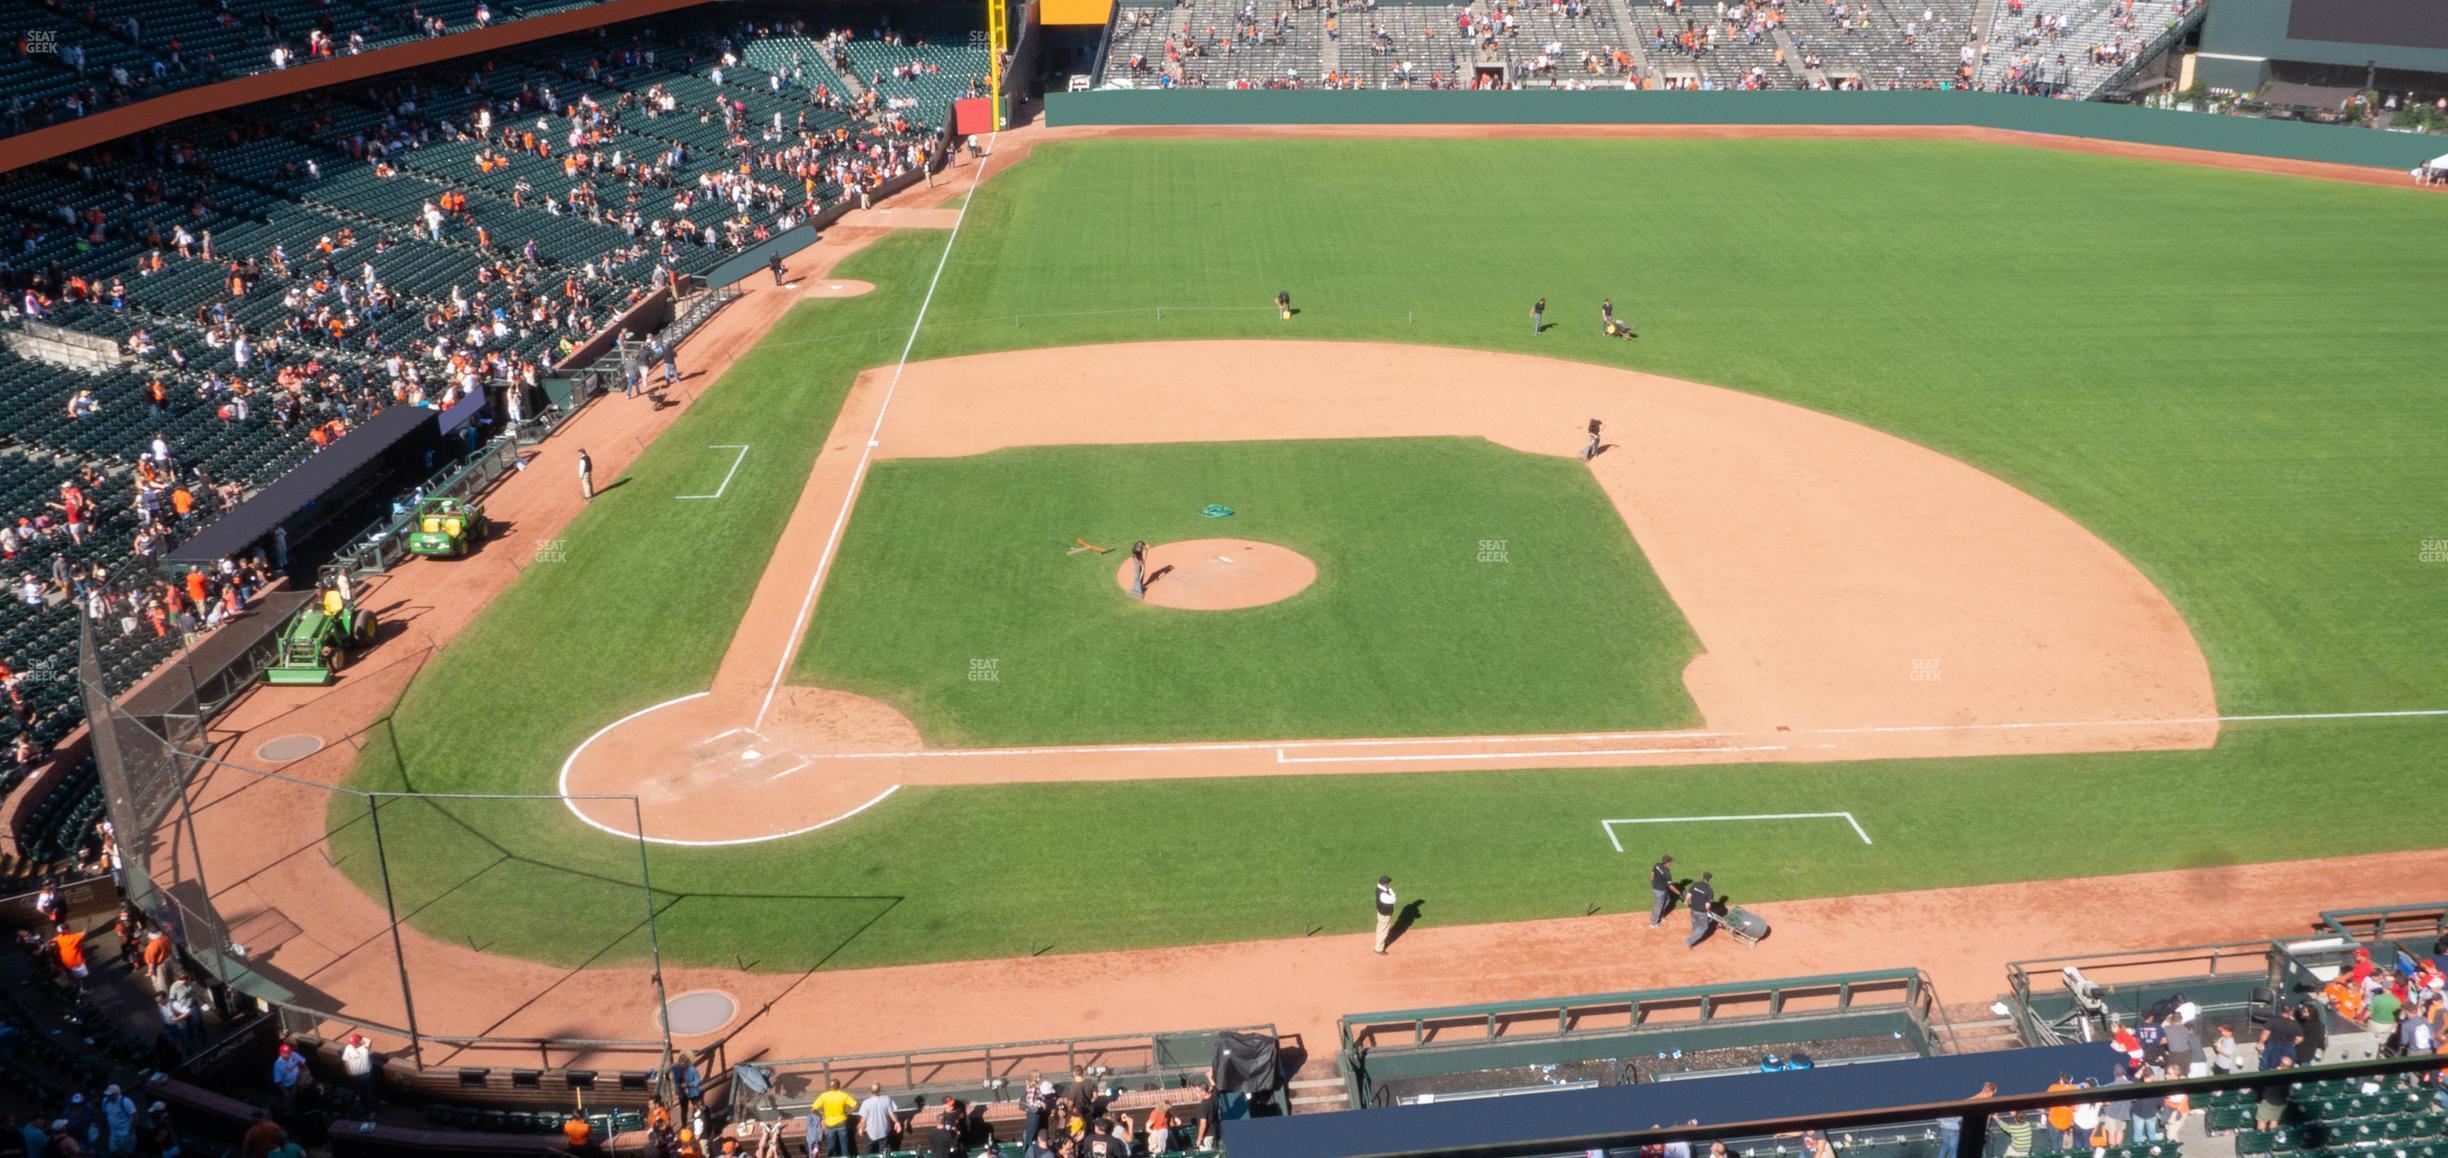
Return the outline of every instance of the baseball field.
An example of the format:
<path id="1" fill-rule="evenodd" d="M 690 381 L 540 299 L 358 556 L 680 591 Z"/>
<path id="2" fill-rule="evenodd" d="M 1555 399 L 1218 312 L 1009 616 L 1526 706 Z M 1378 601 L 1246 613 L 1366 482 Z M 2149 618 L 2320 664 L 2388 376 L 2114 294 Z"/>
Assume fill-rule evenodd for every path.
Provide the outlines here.
<path id="1" fill-rule="evenodd" d="M 1638 909 L 1647 852 L 1669 849 L 1741 903 L 2435 847 L 2448 738 L 2448 451 L 2437 255 L 2448 250 L 2448 202 L 2410 191 L 1991 144 L 1900 139 L 1113 139 L 1042 143 L 976 188 L 950 229 L 897 229 L 837 267 L 874 292 L 795 305 L 419 675 L 359 760 L 354 787 L 427 793 L 615 793 L 639 797 L 663 956 L 683 963 L 835 968 L 1298 936 L 1367 927 L 1366 884 L 1391 872 L 1439 925 Z M 380 814 L 396 910 L 433 937 L 570 966 L 643 953 L 630 811 L 393 799 Z M 1256 607 L 1185 610 L 1155 597 L 1244 581 L 1263 546 L 1314 566 Z M 1133 601 L 1122 568 L 1131 541 L 1202 546 Z M 342 869 L 372 879 L 361 817 L 334 810 Z M 1581 460 L 1587 418 L 1604 418 L 1607 450 Z M 1599 333 L 1605 297 L 1639 337 Z"/>

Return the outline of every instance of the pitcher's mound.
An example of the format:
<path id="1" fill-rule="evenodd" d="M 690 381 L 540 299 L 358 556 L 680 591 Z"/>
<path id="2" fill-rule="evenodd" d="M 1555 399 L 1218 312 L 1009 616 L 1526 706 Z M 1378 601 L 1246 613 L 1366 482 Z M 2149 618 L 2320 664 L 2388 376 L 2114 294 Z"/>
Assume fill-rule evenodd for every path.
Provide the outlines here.
<path id="1" fill-rule="evenodd" d="M 1192 610 L 1227 610 L 1259 606 L 1287 599 L 1310 586 L 1318 576 L 1315 564 L 1304 555 L 1277 545 L 1234 539 L 1200 539 L 1151 546 L 1148 551 L 1145 602 L 1154 606 Z M 1132 581 L 1132 562 L 1125 556 L 1116 574 L 1116 582 L 1127 595 Z"/>

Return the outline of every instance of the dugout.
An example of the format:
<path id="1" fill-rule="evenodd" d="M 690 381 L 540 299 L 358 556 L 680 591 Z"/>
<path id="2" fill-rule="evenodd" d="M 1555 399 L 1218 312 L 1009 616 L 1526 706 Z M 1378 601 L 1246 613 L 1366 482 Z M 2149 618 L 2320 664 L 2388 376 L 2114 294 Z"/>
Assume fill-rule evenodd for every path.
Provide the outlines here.
<path id="1" fill-rule="evenodd" d="M 1782 1065 L 1801 1055 L 1815 1068 L 1928 1057 L 1940 1051 L 1936 992 L 1919 970 L 1899 969 L 1346 1015 L 1339 1020 L 1339 1060 L 1351 1106 L 1385 1106 L 1506 1097 L 1520 1093 L 1690 1081 L 1738 1072 L 1755 1072 L 1771 1056 Z"/>
<path id="2" fill-rule="evenodd" d="M 1539 1153 L 1542 1140 L 1580 1139 L 1696 1120 L 1702 1127 L 1919 1106 L 1963 1097 L 1989 1081 L 2002 1096 L 2040 1093 L 2062 1075 L 2105 1081 L 2119 1062 L 2117 1053 L 2103 1042 L 2045 1048 L 1953 1055 L 1807 1070 L 1723 1076 L 1680 1082 L 1538 1092 L 1517 1096 L 1414 1104 L 1337 1114 L 1300 1115 L 1232 1123 L 1226 1133 L 1234 1158 L 1292 1158 L 1436 1152 Z M 1548 1143 L 1545 1152 L 1582 1148 Z M 1933 1138 L 1937 1123 L 1923 1120 Z"/>
<path id="3" fill-rule="evenodd" d="M 389 497 L 424 479 L 446 455 L 438 410 L 394 405 L 352 429 L 163 556 L 164 569 L 181 574 L 191 567 L 209 568 L 224 558 L 246 554 L 260 546 L 273 556 L 276 567 L 311 579 L 312 563 L 339 546 L 338 537 L 381 516 Z"/>

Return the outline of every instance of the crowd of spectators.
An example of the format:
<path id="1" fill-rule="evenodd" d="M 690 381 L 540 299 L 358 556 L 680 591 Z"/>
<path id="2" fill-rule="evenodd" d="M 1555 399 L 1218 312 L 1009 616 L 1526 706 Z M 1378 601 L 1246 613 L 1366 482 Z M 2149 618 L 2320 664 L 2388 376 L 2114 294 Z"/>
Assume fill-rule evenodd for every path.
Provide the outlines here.
<path id="1" fill-rule="evenodd" d="M 2199 0 L 2173 0 L 2146 13 L 2141 0 L 2099 0 L 2091 7 L 2027 10 L 2027 0 L 2007 0 L 1998 28 L 1983 30 L 1963 4 L 1895 10 L 1874 0 L 1665 0 L 1632 6 L 1641 60 L 1629 45 L 1573 46 L 1554 36 L 1522 40 L 1520 15 L 1540 8 L 1559 20 L 1578 20 L 1592 9 L 1584 0 L 1482 0 L 1440 8 L 1447 26 L 1397 30 L 1373 13 L 1374 3 L 1324 1 L 1290 5 L 1264 17 L 1245 3 L 1228 26 L 1202 25 L 1160 9 L 1130 8 L 1123 20 L 1130 31 L 1166 30 L 1155 58 L 1132 35 L 1113 64 L 1136 83 L 1158 87 L 1299 88 L 1427 88 L 1864 89 L 1964 89 L 2054 96 L 2072 93 L 2076 74 L 2068 60 L 2086 60 L 2095 75 L 2135 61 L 2167 24 L 2187 18 Z M 1287 67 L 1211 80 L 1211 70 L 1185 64 L 1283 45 L 1296 21 L 1316 20 L 1328 41 L 1341 41 L 1343 19 L 1362 21 L 1358 42 L 1375 56 L 1392 58 L 1373 83 L 1345 69 Z M 1706 66 L 1737 47 L 1739 64 Z M 1808 22 L 1789 19 L 1798 5 L 1812 10 Z M 2096 38 L 2073 44 L 2078 33 Z"/>
<path id="2" fill-rule="evenodd" d="M 202 25 L 178 18 L 183 12 L 148 21 L 142 10 L 109 15 L 70 0 L 33 0 L 53 17 L 46 27 L 17 29 L 12 57 L 0 62 L 0 73 L 20 80 L 0 115 L 9 132 L 22 132 L 221 79 L 289 68 L 332 57 L 351 56 L 398 43 L 487 27 L 497 20 L 490 3 L 480 0 L 468 12 L 428 12 L 414 2 L 398 9 L 359 0 L 317 0 L 244 10 L 230 0 L 204 0 Z"/>
<path id="3" fill-rule="evenodd" d="M 281 473 L 391 406 L 445 408 L 482 389 L 502 392 L 514 417 L 540 409 L 540 379 L 642 298 L 841 202 L 863 203 L 887 182 L 930 163 L 945 110 L 846 82 L 850 45 L 899 35 L 677 19 L 666 25 L 578 35 L 483 60 L 445 65 L 164 127 L 0 177 L 8 244 L 0 244 L 0 322 L 36 322 L 112 342 L 125 357 L 120 369 L 83 376 L 0 355 L 18 389 L 60 392 L 0 443 L 34 448 L 0 462 L 0 480 L 42 500 L 0 512 L 0 580 L 16 607 L 0 625 L 0 672 L 18 727 L 0 731 L 6 778 L 13 784 L 74 721 L 75 634 L 55 627 L 82 614 L 107 638 L 175 644 L 237 615 L 268 581 L 277 560 L 242 558 L 171 575 L 158 562 L 170 549 Z M 770 72 L 747 66 L 743 50 L 770 36 L 813 47 Z M 306 56 L 350 51 L 350 28 L 299 30 Z M 431 25 L 413 6 L 399 20 Z"/>

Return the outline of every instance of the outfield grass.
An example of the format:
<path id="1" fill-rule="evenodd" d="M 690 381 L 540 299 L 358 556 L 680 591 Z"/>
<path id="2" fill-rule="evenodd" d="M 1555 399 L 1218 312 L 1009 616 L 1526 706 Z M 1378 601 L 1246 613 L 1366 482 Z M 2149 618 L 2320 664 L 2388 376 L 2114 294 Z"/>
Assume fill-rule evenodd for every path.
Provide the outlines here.
<path id="1" fill-rule="evenodd" d="M 1522 454 L 1476 438 L 1023 448 L 963 459 L 883 461 L 870 472 L 792 680 L 876 696 L 901 708 L 934 746 L 1531 732 L 1689 726 L 1700 721 L 1680 677 L 1699 645 L 1589 472 L 1574 460 Z M 1135 534 L 1156 543 L 1218 536 L 1255 538 L 1300 552 L 1319 566 L 1318 581 L 1286 602 L 1231 612 L 1185 612 L 1133 603 L 1114 581 L 1119 556 L 1066 554 L 1072 536 L 1126 546 Z M 1507 544 L 1502 563 L 1479 559 L 1480 541 L 1500 532 Z M 996 661 L 996 681 L 968 678 L 977 658 Z M 1236 512 L 1220 522 L 1198 512 L 1219 498 Z"/>
<path id="2" fill-rule="evenodd" d="M 2448 475 L 2448 405 L 2426 371 L 2448 339 L 2433 264 L 2448 247 L 2448 202 L 2410 192 L 1959 142 L 1339 141 L 1088 142 L 1042 148 L 978 197 L 916 348 L 922 358 L 1028 345 L 1284 334 L 1262 305 L 1278 287 L 1295 292 L 1301 337 L 1431 341 L 1619 364 L 1745 389 L 1847 416 L 1958 456 L 2033 492 L 2106 538 L 2167 591 L 2203 643 L 2223 710 L 2245 713 L 2448 707 L 2448 564 L 2420 563 L 2425 539 L 2448 539 L 2437 482 Z M 2388 799 L 2429 800 L 2448 787 L 2439 721 L 2240 726 L 2209 752 L 1800 766 L 1026 786 L 905 791 L 851 824 L 771 846 L 652 852 L 667 957 L 801 969 L 1362 929 L 1366 880 L 1392 871 L 1437 922 L 1515 919 L 1639 907 L 1639 858 L 1608 851 L 1597 820 L 1739 800 L 1745 811 L 1853 810 L 1879 842 L 1865 849 L 1843 828 L 1728 827 L 1673 837 L 1681 864 L 1715 869 L 1737 899 L 1762 900 L 2433 846 L 2438 824 L 2421 808 L 2335 810 L 2341 776 Z M 944 239 L 893 237 L 841 269 L 881 287 L 873 296 L 800 306 L 569 529 L 567 563 L 534 567 L 422 675 L 358 774 L 361 785 L 461 791 L 549 791 L 561 757 L 603 721 L 705 685 L 851 377 L 896 355 Z M 384 809 L 402 907 L 426 931 L 566 963 L 634 953 L 636 849 L 527 806 L 412 803 Z M 672 504 L 702 482 L 716 442 L 757 444 L 723 504 Z M 1586 325 L 1605 293 L 1642 326 L 1638 343 L 1603 343 Z M 1130 833 L 1110 857 L 1079 856 L 1078 832 L 1093 821 Z M 1522 315 L 1542 295 L 1565 325 L 1533 340 Z M 467 728 L 512 703 L 518 728 Z"/>

